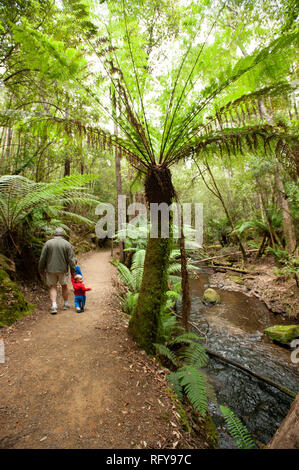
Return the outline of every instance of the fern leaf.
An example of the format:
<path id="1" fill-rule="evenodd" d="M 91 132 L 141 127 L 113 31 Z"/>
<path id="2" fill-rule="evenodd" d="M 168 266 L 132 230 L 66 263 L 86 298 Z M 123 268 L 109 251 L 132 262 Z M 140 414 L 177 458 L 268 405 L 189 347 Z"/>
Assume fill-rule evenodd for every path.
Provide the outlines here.
<path id="1" fill-rule="evenodd" d="M 172 340 L 170 344 L 187 343 L 193 343 L 195 339 L 196 340 L 201 340 L 205 339 L 203 337 L 199 337 L 196 333 L 188 332 L 174 338 L 174 340 Z"/>
<path id="2" fill-rule="evenodd" d="M 140 249 L 134 253 L 132 260 L 132 270 L 142 268 L 143 270 L 144 262 L 146 249 Z"/>
<path id="3" fill-rule="evenodd" d="M 168 274 L 173 274 L 182 272 L 181 271 L 181 264 L 179 263 L 173 263 L 171 264 L 170 264 L 167 270 Z"/>
<path id="4" fill-rule="evenodd" d="M 209 384 L 206 376 L 194 366 L 182 366 L 177 372 L 178 377 L 187 397 L 194 409 L 200 413 L 204 417 L 208 410 L 208 396 L 212 385 Z"/>
<path id="5" fill-rule="evenodd" d="M 188 365 L 190 365 L 200 367 L 205 367 L 208 363 L 209 359 L 204 347 L 200 344 L 194 341 L 190 343 L 188 347 L 184 348 L 183 349 L 180 353 L 179 357 Z"/>
<path id="6" fill-rule="evenodd" d="M 234 412 L 227 407 L 220 404 L 220 409 L 222 414 L 224 418 L 228 429 L 231 435 L 235 440 L 237 447 L 244 449 L 249 449 L 255 447 L 255 444 L 250 435 L 247 429 L 243 424 L 239 418 L 234 414 Z"/>
<path id="7" fill-rule="evenodd" d="M 130 270 L 123 264 L 119 262 L 116 262 L 115 264 L 117 268 L 120 281 L 128 287 L 132 292 L 136 292 L 136 285 L 134 279 Z"/>
<path id="8" fill-rule="evenodd" d="M 178 363 L 178 362 L 176 357 L 174 353 L 166 346 L 163 344 L 158 343 L 154 343 L 154 347 L 155 347 L 157 352 L 161 355 L 167 357 L 176 367 Z"/>

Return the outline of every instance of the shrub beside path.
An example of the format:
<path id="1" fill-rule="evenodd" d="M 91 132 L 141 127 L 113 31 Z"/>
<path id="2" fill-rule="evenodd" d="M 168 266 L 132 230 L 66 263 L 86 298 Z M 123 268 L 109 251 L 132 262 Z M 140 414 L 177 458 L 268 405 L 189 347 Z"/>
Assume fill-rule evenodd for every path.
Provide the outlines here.
<path id="1" fill-rule="evenodd" d="M 183 431 L 177 410 L 168 394 L 165 382 L 165 371 L 154 361 L 146 356 L 127 335 L 127 319 L 117 306 L 113 289 L 112 280 L 116 270 L 110 263 L 110 251 L 89 252 L 82 257 L 80 264 L 83 272 L 85 285 L 93 290 L 87 293 L 86 311 L 80 314 L 75 313 L 73 306 L 73 295 L 70 295 L 71 309 L 64 311 L 60 309 L 56 316 L 50 315 L 48 293 L 37 289 L 31 299 L 37 306 L 35 312 L 11 326 L 0 329 L 0 336 L 5 342 L 6 362 L 0 365 L 0 448 L 85 448 L 106 449 L 163 448 L 208 447 L 204 441 L 193 443 L 189 434 Z"/>

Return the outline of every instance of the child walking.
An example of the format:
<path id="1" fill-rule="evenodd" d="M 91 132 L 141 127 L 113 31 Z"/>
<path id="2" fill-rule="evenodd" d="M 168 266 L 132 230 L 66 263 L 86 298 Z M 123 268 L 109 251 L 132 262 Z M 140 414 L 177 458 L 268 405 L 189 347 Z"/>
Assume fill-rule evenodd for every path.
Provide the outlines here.
<path id="1" fill-rule="evenodd" d="M 86 297 L 85 292 L 91 290 L 91 288 L 86 288 L 83 282 L 83 278 L 82 275 L 77 274 L 73 277 L 72 278 L 72 282 L 74 290 L 75 297 L 74 302 L 75 300 L 75 306 L 77 313 L 85 312 L 84 311 L 84 309 L 86 301 Z"/>

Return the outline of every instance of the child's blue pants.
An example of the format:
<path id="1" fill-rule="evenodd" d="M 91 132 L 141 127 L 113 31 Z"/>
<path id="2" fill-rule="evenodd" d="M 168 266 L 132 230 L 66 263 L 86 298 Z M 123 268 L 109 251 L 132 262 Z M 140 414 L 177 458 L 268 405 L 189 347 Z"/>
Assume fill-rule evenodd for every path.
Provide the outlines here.
<path id="1" fill-rule="evenodd" d="M 78 308 L 83 308 L 85 305 L 86 300 L 86 296 L 84 295 L 76 295 L 74 299 L 75 303 L 75 307 Z"/>

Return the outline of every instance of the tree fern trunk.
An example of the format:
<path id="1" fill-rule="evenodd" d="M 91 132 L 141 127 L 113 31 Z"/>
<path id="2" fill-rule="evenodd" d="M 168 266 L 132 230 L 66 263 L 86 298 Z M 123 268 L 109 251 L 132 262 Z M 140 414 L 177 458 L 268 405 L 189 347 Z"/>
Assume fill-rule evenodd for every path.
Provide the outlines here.
<path id="1" fill-rule="evenodd" d="M 180 241 L 181 263 L 182 289 L 182 323 L 187 332 L 189 329 L 189 324 L 191 305 L 190 294 L 189 281 L 187 265 L 187 260 L 186 256 L 185 243 L 184 230 L 183 217 L 181 214 L 181 234 Z"/>
<path id="2" fill-rule="evenodd" d="M 153 238 L 149 237 L 145 259 L 143 276 L 137 304 L 129 323 L 129 332 L 143 349 L 149 354 L 154 353 L 153 343 L 157 342 L 159 333 L 161 309 L 165 301 L 165 293 L 167 289 L 167 268 L 170 254 L 169 239 Z"/>
<path id="3" fill-rule="evenodd" d="M 153 238 L 149 237 L 146 252 L 143 275 L 142 281 L 137 304 L 129 323 L 129 332 L 143 349 L 149 354 L 154 354 L 154 349 L 153 343 L 158 342 L 161 310 L 165 302 L 165 295 L 167 288 L 167 270 L 170 252 L 170 238 L 161 238 L 161 217 L 158 217 L 158 238 Z M 174 196 L 174 190 L 172 184 L 170 171 L 166 168 L 158 165 L 150 168 L 146 176 L 145 187 L 146 198 L 149 204 L 154 203 L 165 203 L 170 205 Z"/>

